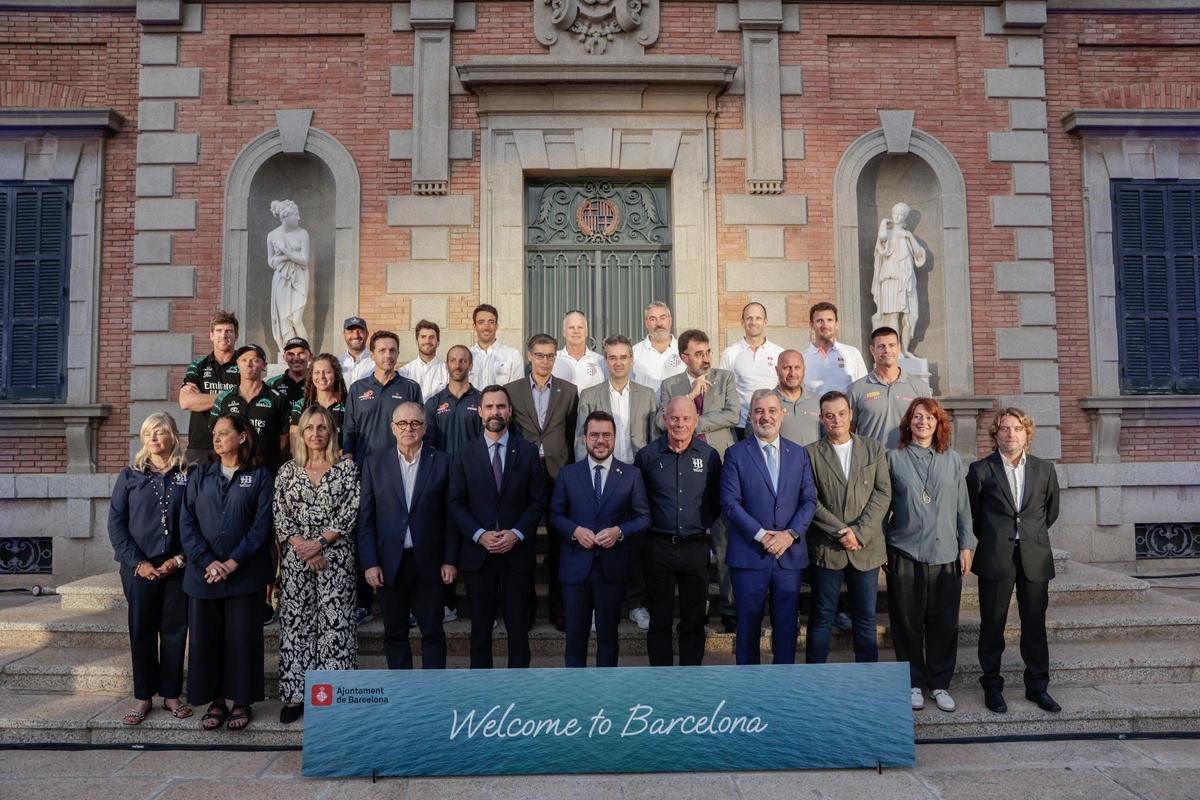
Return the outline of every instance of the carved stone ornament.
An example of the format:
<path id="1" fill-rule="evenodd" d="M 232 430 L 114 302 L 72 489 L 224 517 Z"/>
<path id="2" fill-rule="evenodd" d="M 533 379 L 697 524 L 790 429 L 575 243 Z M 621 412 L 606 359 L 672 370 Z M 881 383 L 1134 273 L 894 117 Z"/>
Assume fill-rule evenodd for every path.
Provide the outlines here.
<path id="1" fill-rule="evenodd" d="M 645 47 L 655 43 L 659 34 L 659 13 L 657 0 L 534 0 L 534 26 L 538 41 L 556 53 L 584 53 L 590 55 L 641 55 Z"/>

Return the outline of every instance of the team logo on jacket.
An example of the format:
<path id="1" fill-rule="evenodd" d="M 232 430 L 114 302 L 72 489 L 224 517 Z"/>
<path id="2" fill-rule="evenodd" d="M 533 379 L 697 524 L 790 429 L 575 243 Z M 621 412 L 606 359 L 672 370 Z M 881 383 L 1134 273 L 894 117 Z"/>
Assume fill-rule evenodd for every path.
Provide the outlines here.
<path id="1" fill-rule="evenodd" d="M 184 473 L 177 473 L 175 476 L 174 481 L 176 485 L 187 485 L 188 481 L 188 476 Z"/>
<path id="2" fill-rule="evenodd" d="M 359 400 L 368 400 L 373 399 L 374 395 L 374 389 L 369 389 L 359 396 Z"/>
<path id="3" fill-rule="evenodd" d="M 449 412 L 450 408 L 448 401 L 444 402 L 437 407 L 436 412 L 437 414 L 441 414 Z"/>
<path id="4" fill-rule="evenodd" d="M 693 457 L 692 462 L 693 471 L 696 473 L 700 473 L 704 472 L 704 459 L 697 457 Z"/>
<path id="5" fill-rule="evenodd" d="M 249 487 L 253 485 L 253 475 L 245 474 L 240 476 L 239 485 L 243 487 Z"/>

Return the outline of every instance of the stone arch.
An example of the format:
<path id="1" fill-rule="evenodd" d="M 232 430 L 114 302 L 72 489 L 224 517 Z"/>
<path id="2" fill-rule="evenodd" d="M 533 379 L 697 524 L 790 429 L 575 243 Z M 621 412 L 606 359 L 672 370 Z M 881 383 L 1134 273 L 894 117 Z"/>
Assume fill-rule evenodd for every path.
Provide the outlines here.
<path id="1" fill-rule="evenodd" d="M 883 127 L 865 133 L 848 147 L 837 167 L 834 186 L 835 252 L 837 270 L 839 314 L 843 331 L 862 330 L 861 297 L 865 288 L 860 264 L 858 196 L 860 176 L 874 160 L 882 156 L 909 153 L 924 161 L 935 173 L 941 193 L 941 223 L 939 228 L 943 252 L 939 256 L 943 277 L 943 300 L 930 312 L 941 314 L 945 322 L 947 356 L 940 396 L 965 397 L 974 395 L 974 381 L 965 182 L 960 168 L 950 151 L 933 136 L 914 128 L 907 142 L 893 138 L 891 150 Z"/>
<path id="2" fill-rule="evenodd" d="M 332 317 L 339 320 L 358 314 L 360 197 L 361 189 L 358 170 L 351 154 L 335 137 L 315 127 L 304 130 L 303 148 L 297 147 L 293 137 L 287 141 L 279 128 L 273 128 L 258 136 L 244 147 L 232 164 L 226 182 L 224 202 L 224 236 L 222 278 L 222 308 L 234 311 L 240 320 L 246 319 L 250 213 L 249 204 L 253 180 L 261 167 L 274 156 L 286 153 L 308 153 L 321 160 L 332 173 L 335 189 L 334 296 L 332 302 Z"/>

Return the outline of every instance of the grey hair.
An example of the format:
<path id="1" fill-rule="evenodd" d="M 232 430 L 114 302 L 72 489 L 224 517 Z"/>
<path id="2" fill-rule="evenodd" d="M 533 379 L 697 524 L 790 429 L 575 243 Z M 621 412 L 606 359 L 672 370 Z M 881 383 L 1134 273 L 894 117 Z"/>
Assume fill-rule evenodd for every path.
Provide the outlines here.
<path id="1" fill-rule="evenodd" d="M 772 397 L 779 401 L 779 399 L 774 389 L 764 389 L 766 388 L 756 390 L 752 393 L 749 405 L 750 409 L 754 407 L 755 402 L 763 398 Z M 780 405 L 782 408 L 782 404 L 780 401 Z"/>
<path id="2" fill-rule="evenodd" d="M 654 300 L 646 305 L 644 309 L 644 313 L 649 311 L 655 308 L 664 308 L 670 311 L 668 304 L 663 301 L 659 300 Z"/>

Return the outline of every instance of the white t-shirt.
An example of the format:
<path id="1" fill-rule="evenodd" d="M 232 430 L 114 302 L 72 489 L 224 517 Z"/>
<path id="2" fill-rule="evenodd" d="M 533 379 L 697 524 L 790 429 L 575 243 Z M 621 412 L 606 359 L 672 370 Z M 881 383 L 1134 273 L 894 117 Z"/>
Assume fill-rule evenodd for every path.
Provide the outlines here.
<path id="1" fill-rule="evenodd" d="M 575 384 L 579 392 L 592 386 L 597 385 L 607 380 L 607 370 L 603 357 L 587 348 L 581 358 L 576 359 L 570 355 L 565 347 L 557 352 L 554 367 L 552 371 L 553 376 Z"/>
<path id="2" fill-rule="evenodd" d="M 851 455 L 853 443 L 853 436 L 844 443 L 840 444 L 831 444 L 839 460 L 845 477 L 848 482 L 851 463 Z"/>
<path id="3" fill-rule="evenodd" d="M 632 380 L 651 389 L 657 397 L 661 384 L 665 379 L 684 372 L 686 368 L 679 355 L 677 338 L 672 336 L 669 346 L 661 353 L 652 345 L 648 337 L 636 343 L 632 348 L 633 362 Z"/>
<path id="4" fill-rule="evenodd" d="M 783 348 L 766 340 L 757 348 L 751 348 L 744 338 L 723 351 L 718 368 L 732 371 L 735 376 L 735 385 L 740 398 L 739 427 L 744 427 L 747 421 L 751 396 L 756 389 L 773 389 L 778 383 L 778 376 L 775 370 L 779 355 L 783 352 Z"/>
<path id="5" fill-rule="evenodd" d="M 436 357 L 426 364 L 419 356 L 398 370 L 400 374 L 420 384 L 423 400 L 427 400 L 447 386 L 449 381 L 448 369 L 444 361 Z"/>
<path id="6" fill-rule="evenodd" d="M 516 349 L 502 344 L 496 341 L 486 351 L 476 342 L 470 348 L 473 360 L 469 378 L 471 384 L 481 390 L 490 385 L 496 384 L 503 386 L 523 376 L 521 357 Z"/>
<path id="7" fill-rule="evenodd" d="M 813 343 L 802 354 L 805 366 L 804 388 L 819 397 L 826 392 L 835 390 L 845 392 L 852 382 L 867 375 L 867 369 L 860 351 L 852 346 L 835 340 L 834 344 L 824 353 Z"/>

